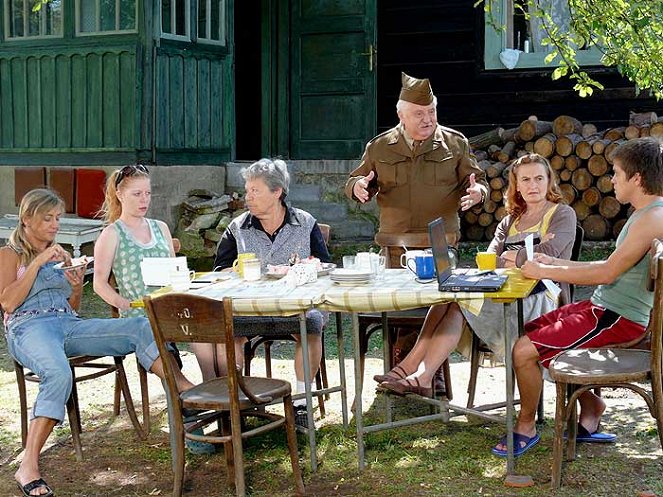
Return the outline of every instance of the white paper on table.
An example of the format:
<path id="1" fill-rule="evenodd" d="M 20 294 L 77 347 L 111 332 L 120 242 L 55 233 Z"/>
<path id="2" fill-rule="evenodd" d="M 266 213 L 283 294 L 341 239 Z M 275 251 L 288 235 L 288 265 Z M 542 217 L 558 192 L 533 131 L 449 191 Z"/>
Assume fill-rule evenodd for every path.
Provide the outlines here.
<path id="1" fill-rule="evenodd" d="M 534 253 L 533 248 L 533 238 L 534 238 L 533 234 L 529 234 L 524 240 L 525 244 L 527 259 L 528 261 L 532 261 Z"/>

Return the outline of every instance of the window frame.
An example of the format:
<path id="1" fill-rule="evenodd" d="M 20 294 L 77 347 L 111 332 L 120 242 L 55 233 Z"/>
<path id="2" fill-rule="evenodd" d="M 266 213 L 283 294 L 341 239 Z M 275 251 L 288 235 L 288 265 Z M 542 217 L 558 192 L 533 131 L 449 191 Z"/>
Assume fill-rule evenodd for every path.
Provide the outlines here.
<path id="1" fill-rule="evenodd" d="M 227 43 L 227 36 L 228 32 L 227 25 L 227 0 L 201 0 L 197 0 L 196 5 L 196 42 L 203 44 L 214 45 L 226 47 Z M 220 4 L 219 11 L 219 19 L 220 39 L 218 40 L 201 36 L 199 30 L 200 12 L 199 5 L 200 1 L 205 1 L 207 5 L 206 13 L 210 13 L 211 2 L 215 1 Z M 206 31 L 205 36 L 209 30 L 211 35 L 211 16 L 208 15 L 205 20 Z"/>
<path id="2" fill-rule="evenodd" d="M 159 22 L 159 37 L 163 39 L 188 42 L 192 42 L 191 29 L 191 0 L 171 0 L 171 18 L 176 19 L 174 13 L 176 2 L 184 2 L 185 16 L 185 23 L 186 35 L 179 35 L 163 31 L 163 1 L 159 0 L 158 4 Z"/>
<path id="3" fill-rule="evenodd" d="M 512 48 L 508 40 L 508 31 L 513 22 L 513 0 L 485 0 L 491 3 L 491 12 L 484 12 L 484 70 L 508 70 L 500 60 L 499 55 L 505 48 Z M 512 70 L 525 69 L 553 69 L 558 61 L 558 55 L 549 65 L 544 62 L 549 53 L 527 53 L 521 52 L 516 65 Z M 602 53 L 595 45 L 586 50 L 579 50 L 576 54 L 576 61 L 581 66 L 594 66 L 601 65 Z M 502 29 L 491 24 L 491 16 L 499 25 L 507 27 Z"/>
<path id="4" fill-rule="evenodd" d="M 81 0 L 75 0 L 75 13 L 74 20 L 75 24 L 74 33 L 74 37 L 101 36 L 123 34 L 133 34 L 138 33 L 139 13 L 139 0 L 134 0 L 135 16 L 135 25 L 133 29 L 106 30 L 102 31 L 98 30 L 92 31 L 80 31 L 81 7 Z M 100 4 L 100 0 L 95 0 L 97 8 L 97 13 L 95 21 L 95 27 L 97 30 L 100 26 L 101 13 L 99 8 Z M 116 7 L 116 27 L 119 23 L 119 9 Z M 118 8 L 122 0 L 115 0 L 116 6 Z"/>
<path id="5" fill-rule="evenodd" d="M 13 0 L 4 0 L 3 12 L 4 16 L 3 28 L 4 32 L 1 41 L 14 43 L 35 40 L 39 40 L 60 39 L 64 38 L 65 26 L 64 28 L 65 18 L 65 0 L 61 0 L 60 5 L 60 33 L 56 34 L 46 35 L 41 34 L 33 36 L 10 36 L 11 17 L 10 8 L 10 2 Z M 46 14 L 44 10 L 40 10 L 40 33 L 44 26 Z M 29 11 L 30 9 L 29 5 L 30 0 L 22 0 L 23 4 L 23 11 L 25 15 L 27 5 Z M 24 18 L 24 30 L 26 26 L 25 16 Z"/>

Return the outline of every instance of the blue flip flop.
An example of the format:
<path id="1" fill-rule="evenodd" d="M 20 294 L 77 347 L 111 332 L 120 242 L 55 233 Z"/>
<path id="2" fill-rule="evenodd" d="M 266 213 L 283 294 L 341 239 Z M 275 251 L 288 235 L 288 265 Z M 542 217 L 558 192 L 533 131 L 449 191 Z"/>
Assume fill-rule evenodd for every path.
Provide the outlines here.
<path id="1" fill-rule="evenodd" d="M 577 431 L 576 442 L 591 443 L 614 443 L 617 438 L 617 434 L 608 433 L 604 433 L 596 431 L 591 433 L 583 426 L 579 422 L 577 426 Z"/>
<path id="2" fill-rule="evenodd" d="M 540 440 L 540 436 L 538 433 L 530 438 L 525 435 L 513 432 L 514 457 L 518 457 L 522 455 L 537 444 Z M 491 453 L 499 457 L 507 457 L 507 449 L 498 449 L 496 446 L 491 449 Z M 506 445 L 506 434 L 497 445 Z"/>

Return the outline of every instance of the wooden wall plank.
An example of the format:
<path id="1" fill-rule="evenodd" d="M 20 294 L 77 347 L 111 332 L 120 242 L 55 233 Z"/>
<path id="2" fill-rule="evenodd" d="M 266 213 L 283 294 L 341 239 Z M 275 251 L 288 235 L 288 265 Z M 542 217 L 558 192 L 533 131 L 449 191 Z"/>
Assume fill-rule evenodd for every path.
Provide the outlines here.
<path id="1" fill-rule="evenodd" d="M 72 147 L 72 96 L 71 57 L 64 55 L 60 55 L 55 58 L 56 74 L 56 147 L 67 148 Z"/>
<path id="2" fill-rule="evenodd" d="M 102 61 L 102 77 L 103 87 L 102 110 L 102 145 L 105 147 L 118 147 L 120 140 L 120 120 L 121 116 L 120 111 L 120 66 L 118 55 L 114 53 L 108 54 L 103 54 Z"/>
<path id="3" fill-rule="evenodd" d="M 40 62 L 41 82 L 40 86 L 42 123 L 40 130 L 42 137 L 42 146 L 51 148 L 56 146 L 56 132 L 58 125 L 56 118 L 56 86 L 55 81 L 56 77 L 55 72 L 55 61 L 53 57 L 49 56 L 40 58 Z"/>
<path id="4" fill-rule="evenodd" d="M 88 77 L 86 83 L 86 103 L 87 125 L 86 129 L 87 139 L 87 146 L 94 148 L 102 147 L 103 143 L 102 134 L 102 128 L 103 124 L 102 115 L 104 92 L 104 87 L 102 61 L 99 54 L 93 53 L 87 55 L 86 62 Z"/>
<path id="5" fill-rule="evenodd" d="M 71 57 L 71 77 L 72 87 L 71 104 L 72 126 L 72 147 L 87 147 L 86 133 L 87 127 L 86 96 L 87 78 L 85 57 L 81 55 L 76 54 Z"/>
<path id="6" fill-rule="evenodd" d="M 14 139 L 13 98 L 13 90 L 12 79 L 10 69 L 11 61 L 3 58 L 0 62 L 0 114 L 2 117 L 0 120 L 0 147 L 5 148 L 11 148 L 14 144 Z"/>
<path id="7" fill-rule="evenodd" d="M 22 58 L 13 58 L 11 61 L 11 72 L 13 96 L 13 109 L 14 147 L 28 147 L 28 116 L 27 93 L 26 60 Z"/>
<path id="8" fill-rule="evenodd" d="M 197 126 L 198 104 L 198 85 L 197 81 L 198 61 L 195 57 L 186 57 L 183 62 L 184 70 L 184 92 L 183 96 L 184 122 L 184 144 L 185 148 L 196 148 L 198 145 L 198 131 Z"/>
<path id="9" fill-rule="evenodd" d="M 169 103 L 170 111 L 170 126 L 169 131 L 171 148 L 182 148 L 185 144 L 184 135 L 185 131 L 184 120 L 184 91 L 183 84 L 185 80 L 183 56 L 176 55 L 170 57 L 169 66 L 169 93 L 170 99 Z"/>
<path id="10" fill-rule="evenodd" d="M 26 85 L 25 90 L 27 105 L 27 134 L 29 147 L 42 147 L 42 142 L 41 129 L 43 129 L 41 101 L 42 84 L 40 76 L 39 58 L 35 57 L 29 57 L 26 61 Z"/>
<path id="11" fill-rule="evenodd" d="M 211 88 L 211 110 L 210 114 L 212 119 L 211 124 L 211 139 L 210 144 L 212 148 L 222 148 L 224 144 L 223 111 L 223 93 L 224 89 L 223 70 L 223 64 L 219 61 L 213 61 L 211 65 L 211 76 L 210 80 Z M 230 142 L 230 136 L 226 139 Z"/>
<path id="12" fill-rule="evenodd" d="M 119 58 L 119 63 L 120 71 L 119 78 L 120 104 L 119 113 L 120 133 L 119 146 L 125 148 L 138 146 L 138 139 L 136 131 L 136 113 L 140 112 L 137 107 L 136 80 L 136 54 L 122 51 Z M 151 119 L 151 115 L 145 117 Z"/>
<path id="13" fill-rule="evenodd" d="M 169 124 L 171 120 L 170 115 L 170 92 L 169 65 L 170 61 L 167 56 L 160 56 L 157 61 L 157 87 L 155 90 L 157 93 L 156 103 L 157 121 L 157 147 L 162 148 L 171 148 L 170 139 L 170 128 Z"/>
<path id="14" fill-rule="evenodd" d="M 211 110 L 210 106 L 211 96 L 210 73 L 210 63 L 209 59 L 204 58 L 199 60 L 198 65 L 198 78 L 197 82 L 198 100 L 198 147 L 203 148 L 209 148 L 211 141 Z"/>

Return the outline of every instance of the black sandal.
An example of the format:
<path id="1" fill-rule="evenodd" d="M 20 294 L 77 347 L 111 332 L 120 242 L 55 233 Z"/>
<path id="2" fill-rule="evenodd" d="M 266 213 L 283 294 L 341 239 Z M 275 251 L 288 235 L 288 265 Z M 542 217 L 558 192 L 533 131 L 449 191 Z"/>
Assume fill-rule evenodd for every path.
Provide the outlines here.
<path id="1" fill-rule="evenodd" d="M 32 481 L 22 486 L 18 481 L 17 485 L 22 492 L 25 497 L 51 497 L 54 495 L 53 492 L 46 482 L 41 478 Z M 39 494 L 38 496 L 31 494 L 32 491 L 41 487 L 46 488 L 47 492 L 43 494 Z"/>

